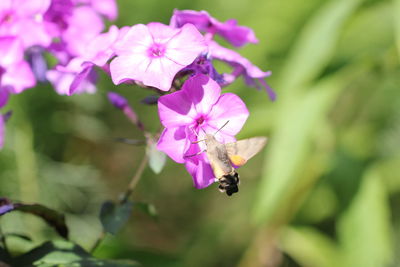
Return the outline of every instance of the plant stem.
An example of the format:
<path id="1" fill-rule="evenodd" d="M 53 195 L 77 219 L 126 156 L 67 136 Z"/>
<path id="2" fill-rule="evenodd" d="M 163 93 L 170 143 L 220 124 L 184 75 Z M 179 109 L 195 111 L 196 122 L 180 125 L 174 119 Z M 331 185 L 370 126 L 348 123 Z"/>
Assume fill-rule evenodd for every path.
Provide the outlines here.
<path id="1" fill-rule="evenodd" d="M 129 198 L 133 191 L 133 190 L 140 179 L 146 166 L 148 162 L 148 158 L 145 154 L 135 174 L 132 178 L 129 184 L 127 189 L 121 199 L 120 203 L 122 204 L 127 202 Z"/>
<path id="2" fill-rule="evenodd" d="M 139 181 L 148 162 L 148 158 L 145 154 L 139 166 L 131 180 L 126 191 L 125 192 L 122 197 L 119 204 L 123 204 L 127 202 L 135 187 L 138 182 Z M 104 239 L 107 233 L 103 230 L 91 249 L 90 252 L 93 253 L 101 243 Z"/>

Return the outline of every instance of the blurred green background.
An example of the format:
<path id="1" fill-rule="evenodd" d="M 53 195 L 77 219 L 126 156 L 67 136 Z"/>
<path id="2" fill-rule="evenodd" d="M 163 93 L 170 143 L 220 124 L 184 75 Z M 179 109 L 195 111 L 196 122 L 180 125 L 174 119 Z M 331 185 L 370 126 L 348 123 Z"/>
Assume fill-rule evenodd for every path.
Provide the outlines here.
<path id="1" fill-rule="evenodd" d="M 248 88 L 239 80 L 224 90 L 238 94 L 246 102 L 251 114 L 238 139 L 264 134 L 271 139 L 265 150 L 240 169 L 241 180 L 240 193 L 230 197 L 218 192 L 215 185 L 203 190 L 193 189 L 191 178 L 182 166 L 169 160 L 160 175 L 156 175 L 148 167 L 133 194 L 133 200 L 153 204 L 159 213 L 156 220 L 136 207 L 130 221 L 117 236 L 108 236 L 95 253 L 97 257 L 134 259 L 146 266 L 302 266 L 313 267 L 400 266 L 400 0 L 285 0 L 240 1 L 236 0 L 148 1 L 120 0 L 118 26 L 157 21 L 168 23 L 174 8 L 205 10 L 221 21 L 235 17 L 240 24 L 253 28 L 260 41 L 258 45 L 248 45 L 240 51 L 263 70 L 273 70 L 273 75 L 267 80 L 279 96 L 273 104 L 264 92 Z M 151 92 L 132 86 L 114 86 L 108 77 L 102 75 L 98 94 L 67 97 L 59 96 L 48 86 L 42 86 L 14 97 L 8 107 L 14 113 L 7 125 L 6 147 L 0 152 L 0 195 L 27 202 L 38 202 L 65 212 L 73 240 L 88 249 L 92 246 L 101 230 L 98 214 L 102 201 L 109 199 L 116 200 L 125 189 L 145 152 L 145 148 L 114 142 L 115 137 L 143 139 L 142 133 L 106 100 L 106 91 L 113 90 L 127 97 L 147 127 L 156 132 L 160 126 L 155 106 L 145 106 L 139 102 Z M 57 238 L 55 233 L 34 216 L 12 213 L 1 218 L 2 231 L 24 233 L 33 238 L 34 242 L 8 237 L 9 246 L 22 253 L 49 238 Z"/>

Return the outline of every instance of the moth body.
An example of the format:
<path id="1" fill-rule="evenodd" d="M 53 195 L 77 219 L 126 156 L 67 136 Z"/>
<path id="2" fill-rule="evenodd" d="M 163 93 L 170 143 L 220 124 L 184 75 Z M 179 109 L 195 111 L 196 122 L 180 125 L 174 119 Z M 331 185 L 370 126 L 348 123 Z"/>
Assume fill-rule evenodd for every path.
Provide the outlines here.
<path id="1" fill-rule="evenodd" d="M 206 152 L 215 176 L 218 179 L 222 178 L 225 175 L 232 173 L 234 169 L 230 161 L 225 145 L 217 141 L 213 135 L 207 134 L 205 140 L 206 145 L 207 149 Z"/>
<path id="2" fill-rule="evenodd" d="M 266 144 L 267 138 L 263 137 L 255 137 L 238 141 L 236 142 L 224 144 L 219 142 L 214 135 L 208 134 L 206 133 L 204 141 L 206 145 L 206 153 L 214 174 L 219 183 L 219 190 L 226 193 L 229 197 L 234 193 L 238 192 L 239 176 L 234 167 L 235 166 L 239 167 L 243 165 L 252 157 L 260 151 L 264 146 Z"/>

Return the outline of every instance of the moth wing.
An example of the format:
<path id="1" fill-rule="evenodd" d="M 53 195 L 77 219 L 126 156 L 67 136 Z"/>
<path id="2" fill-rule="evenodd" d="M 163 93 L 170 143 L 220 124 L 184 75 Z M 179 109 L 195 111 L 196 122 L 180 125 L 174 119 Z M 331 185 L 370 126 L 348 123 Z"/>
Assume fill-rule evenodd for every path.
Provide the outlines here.
<path id="1" fill-rule="evenodd" d="M 267 142 L 267 137 L 252 137 L 254 138 L 245 139 L 232 143 L 225 144 L 226 149 L 230 160 L 234 165 L 239 166 L 243 166 L 246 162 L 260 151 L 264 147 Z"/>

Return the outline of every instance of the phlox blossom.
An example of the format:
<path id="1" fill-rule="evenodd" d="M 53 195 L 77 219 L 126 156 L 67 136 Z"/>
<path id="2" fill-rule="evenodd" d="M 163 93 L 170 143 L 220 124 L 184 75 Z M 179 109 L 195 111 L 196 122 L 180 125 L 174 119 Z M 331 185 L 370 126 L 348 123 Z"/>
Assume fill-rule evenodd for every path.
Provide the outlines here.
<path id="1" fill-rule="evenodd" d="M 215 137 L 220 143 L 235 142 L 235 136 L 241 129 L 247 119 L 249 113 L 244 103 L 237 95 L 230 93 L 221 94 L 221 88 L 216 82 L 206 75 L 198 74 L 188 79 L 184 84 L 181 90 L 168 95 L 160 97 L 158 101 L 158 109 L 161 122 L 165 128 L 157 144 L 157 148 L 165 153 L 175 161 L 179 163 L 184 163 L 188 171 L 192 176 L 196 188 L 203 188 L 208 186 L 213 183 L 215 177 L 205 153 L 194 156 L 198 152 L 205 150 L 204 141 L 197 144 L 192 144 L 192 142 L 204 139 L 205 132 L 212 134 L 219 130 Z M 222 129 L 219 128 L 228 122 Z"/>
<path id="2" fill-rule="evenodd" d="M 247 27 L 238 25 L 236 20 L 230 19 L 225 22 L 221 22 L 209 15 L 209 13 L 205 11 L 183 10 L 174 10 L 173 16 L 171 17 L 170 24 L 171 26 L 179 28 L 188 23 L 194 24 L 199 31 L 205 32 L 211 35 L 212 38 L 215 33 L 219 35 L 235 46 L 238 47 L 242 46 L 248 43 L 257 43 L 258 41 L 252 29 Z"/>
<path id="3" fill-rule="evenodd" d="M 147 25 L 140 24 L 132 26 L 122 39 L 115 44 L 115 50 L 117 57 L 113 59 L 110 65 L 110 70 L 112 79 L 115 84 L 119 84 L 127 80 L 134 80 L 142 83 L 147 86 L 152 86 L 164 91 L 168 91 L 177 72 L 192 63 L 200 53 L 207 49 L 205 41 L 200 32 L 192 24 L 187 24 L 178 29 L 159 23 L 154 22 Z"/>
<path id="4" fill-rule="evenodd" d="M 70 95 L 77 93 L 94 93 L 96 90 L 97 75 L 94 66 L 109 68 L 106 65 L 108 60 L 114 55 L 113 47 L 114 43 L 126 33 L 127 27 L 120 29 L 113 24 L 107 32 L 99 34 L 85 44 L 82 48 L 82 54 L 71 59 L 66 66 L 59 65 L 53 70 L 49 70 L 47 73 L 47 78 L 53 85 L 58 93 Z"/>
<path id="5" fill-rule="evenodd" d="M 4 97 L 6 93 L 3 91 L 7 90 L 9 94 L 10 93 L 19 93 L 26 89 L 34 86 L 36 82 L 34 76 L 28 63 L 24 59 L 24 50 L 23 45 L 20 39 L 16 37 L 8 36 L 4 37 L 0 37 L 0 55 L 2 55 L 0 58 L 0 87 L 3 92 L 4 93 L 0 93 Z"/>
<path id="6" fill-rule="evenodd" d="M 35 45 L 38 45 L 46 47 L 51 43 L 52 36 L 50 36 L 47 30 L 46 22 L 44 21 L 43 16 L 51 4 L 51 0 L 0 0 L 0 36 L 14 35 L 20 37 L 25 48 Z"/>
<path id="7" fill-rule="evenodd" d="M 243 76 L 244 79 L 247 85 L 260 89 L 262 86 L 266 90 L 271 100 L 275 100 L 276 96 L 275 92 L 268 85 L 264 80 L 271 75 L 271 71 L 263 71 L 253 64 L 246 58 L 242 56 L 237 52 L 219 45 L 216 41 L 209 41 L 210 53 L 213 59 L 216 59 L 227 63 L 233 67 L 233 72 L 228 75 L 224 75 L 226 83 L 225 85 L 227 85 L 235 80 L 238 76 Z"/>

